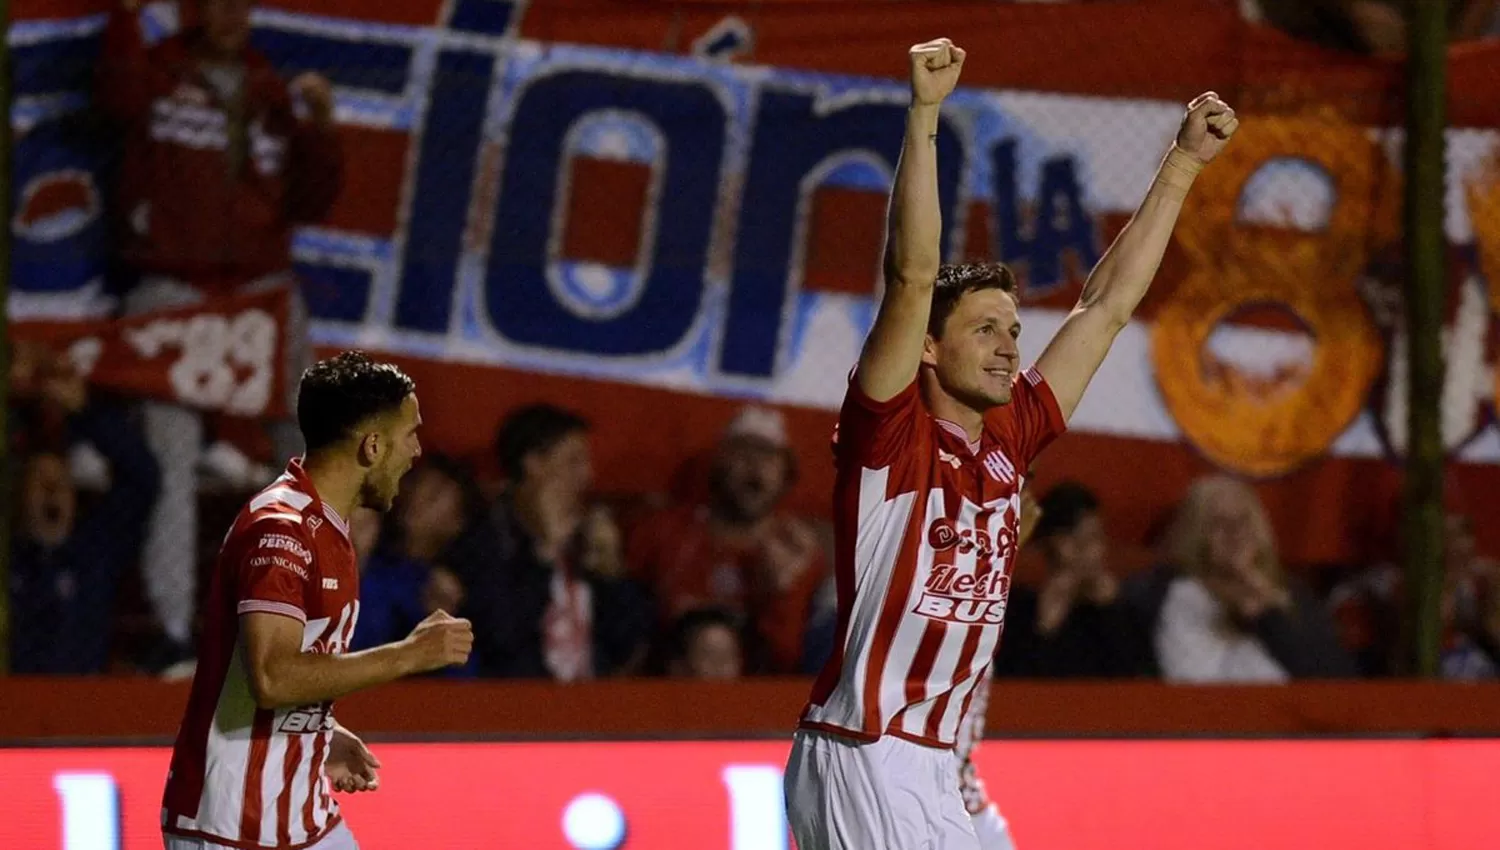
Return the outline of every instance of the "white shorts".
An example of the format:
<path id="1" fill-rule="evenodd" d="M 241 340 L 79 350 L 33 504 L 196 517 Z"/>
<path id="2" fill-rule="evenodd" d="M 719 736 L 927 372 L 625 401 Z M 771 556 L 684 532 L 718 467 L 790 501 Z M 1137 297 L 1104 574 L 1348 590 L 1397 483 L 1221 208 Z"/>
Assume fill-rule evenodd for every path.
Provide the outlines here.
<path id="1" fill-rule="evenodd" d="M 342 821 L 314 844 L 306 846 L 305 850 L 358 850 L 359 846 L 346 823 Z M 163 834 L 165 850 L 234 850 L 231 846 L 217 843 L 206 839 L 185 837 L 169 834 Z"/>
<path id="2" fill-rule="evenodd" d="M 801 729 L 795 733 L 784 780 L 788 819 L 799 850 L 978 850 L 980 846 L 959 791 L 958 757 L 951 751 L 931 748 L 887 735 L 872 744 Z"/>

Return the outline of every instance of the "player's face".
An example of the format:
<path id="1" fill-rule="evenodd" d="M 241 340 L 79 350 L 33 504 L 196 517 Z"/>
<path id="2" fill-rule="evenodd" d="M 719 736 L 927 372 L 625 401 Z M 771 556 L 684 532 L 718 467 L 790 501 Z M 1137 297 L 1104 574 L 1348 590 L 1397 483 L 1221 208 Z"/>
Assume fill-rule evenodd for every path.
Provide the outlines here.
<path id="1" fill-rule="evenodd" d="M 1018 369 L 1020 325 L 1015 298 L 1002 290 L 986 289 L 969 292 L 961 296 L 945 323 L 941 338 L 928 337 L 923 362 L 934 370 L 940 385 L 951 396 L 977 410 L 983 410 L 1010 402 L 1012 381 Z"/>
<path id="2" fill-rule="evenodd" d="M 409 471 L 421 452 L 418 430 L 422 423 L 418 402 L 414 394 L 406 397 L 397 413 L 388 419 L 381 433 L 381 454 L 370 474 L 368 507 L 383 511 L 390 510 L 399 491 L 401 479 Z"/>

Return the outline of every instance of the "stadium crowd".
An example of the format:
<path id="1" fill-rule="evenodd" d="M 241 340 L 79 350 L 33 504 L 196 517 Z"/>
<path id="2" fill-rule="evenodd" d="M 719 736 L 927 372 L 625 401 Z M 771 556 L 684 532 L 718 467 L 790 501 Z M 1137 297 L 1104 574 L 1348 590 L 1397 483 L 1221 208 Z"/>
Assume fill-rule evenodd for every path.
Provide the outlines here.
<path id="1" fill-rule="evenodd" d="M 361 563 L 361 612 L 354 640 L 356 648 L 398 640 L 434 609 L 456 612 L 474 622 L 477 648 L 469 665 L 440 675 L 578 680 L 601 677 L 666 675 L 705 678 L 814 674 L 838 642 L 833 560 L 826 524 L 778 508 L 797 473 L 780 412 L 747 405 L 724 432 L 691 500 L 674 503 L 640 496 L 603 498 L 591 493 L 590 423 L 566 409 L 537 404 L 518 408 L 501 424 L 495 440 L 495 480 L 452 457 L 429 453 L 404 480 L 396 508 L 385 516 L 361 509 L 350 525 Z M 1228 477 L 1210 476 L 1194 482 L 1157 541 L 1158 559 L 1146 569 L 1122 570 L 1096 497 L 1080 483 L 1064 482 L 1026 499 L 1034 530 L 1009 597 L 1006 632 L 994 664 L 997 677 L 1157 677 L 1176 682 L 1282 682 L 1294 679 L 1392 675 L 1402 593 L 1401 571 L 1393 564 L 1312 571 L 1281 562 L 1264 507 L 1252 487 Z M 16 673 L 71 674 L 135 671 L 173 676 L 193 668 L 160 653 L 161 626 L 142 611 L 138 570 L 145 522 L 160 491 L 159 470 L 129 404 L 92 394 L 61 365 L 45 370 L 30 351 L 13 365 L 23 397 L 12 410 L 13 442 L 23 453 L 11 566 L 12 658 Z M 1500 564 L 1475 552 L 1470 520 L 1455 501 L 1448 522 L 1443 673 L 1451 679 L 1493 679 L 1500 668 Z M 223 515 L 249 493 L 220 487 L 200 491 L 207 517 Z M 197 570 L 207 570 L 219 527 L 206 523 L 199 531 Z"/>

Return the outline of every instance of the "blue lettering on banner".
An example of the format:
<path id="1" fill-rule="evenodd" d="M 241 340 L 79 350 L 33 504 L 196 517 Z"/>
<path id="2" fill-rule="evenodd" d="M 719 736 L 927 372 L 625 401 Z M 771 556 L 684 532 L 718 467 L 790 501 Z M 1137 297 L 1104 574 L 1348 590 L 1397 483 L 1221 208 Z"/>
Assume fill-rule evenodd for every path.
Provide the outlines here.
<path id="1" fill-rule="evenodd" d="M 727 114 L 712 90 L 700 83 L 631 78 L 583 71 L 565 71 L 532 79 L 518 95 L 491 242 L 486 288 L 488 314 L 497 332 L 524 345 L 612 356 L 660 353 L 678 344 L 698 317 L 718 192 Z M 571 129 L 590 116 L 617 112 L 645 119 L 664 141 L 659 159 L 651 164 L 657 189 L 649 193 L 654 204 L 642 212 L 646 258 L 638 258 L 639 296 L 629 308 L 606 319 L 583 318 L 559 300 L 547 278 L 558 274 L 553 246 L 563 235 L 554 230 L 565 227 L 571 153 L 566 142 Z"/>
<path id="2" fill-rule="evenodd" d="M 996 256 L 1004 262 L 1016 265 L 1018 273 L 1024 273 L 1028 286 L 1035 290 L 1046 291 L 1064 281 L 1061 261 L 1066 252 L 1073 251 L 1085 271 L 1098 262 L 1099 257 L 1094 224 L 1083 207 L 1073 159 L 1069 157 L 1052 158 L 1044 162 L 1034 211 L 1029 226 L 1025 223 L 1017 180 L 1017 141 L 1007 139 L 994 147 L 992 159 L 994 243 Z"/>
<path id="3" fill-rule="evenodd" d="M 396 323 L 403 328 L 440 333 L 449 328 L 452 299 L 470 200 L 486 103 L 495 62 L 494 56 L 468 51 L 445 51 L 439 55 L 432 78 L 415 179 L 412 207 L 407 222 Z"/>
<path id="4" fill-rule="evenodd" d="M 817 96 L 767 87 L 759 97 L 739 229 L 735 242 L 734 283 L 731 293 L 720 367 L 727 373 L 768 378 L 775 370 L 776 356 L 783 343 L 781 327 L 787 308 L 787 291 L 793 279 L 801 276 L 792 258 L 804 255 L 809 196 L 820 180 L 809 180 L 823 165 L 853 156 L 874 157 L 893 172 L 902 141 L 906 110 L 901 102 L 874 103 L 861 99 L 832 107 L 820 106 Z M 962 150 L 951 131 L 939 135 L 939 189 L 946 206 L 943 217 L 946 243 L 954 218 L 952 214 L 963 166 Z"/>
<path id="5" fill-rule="evenodd" d="M 399 233 L 345 233 L 323 226 L 301 230 L 293 246 L 313 314 L 313 340 L 327 345 L 373 344 L 404 353 L 674 386 L 701 392 L 766 395 L 788 402 L 825 404 L 829 383 L 801 366 L 818 361 L 829 375 L 845 373 L 873 316 L 873 295 L 803 292 L 811 202 L 820 185 L 885 194 L 900 149 L 906 94 L 904 83 L 727 64 L 715 59 L 516 40 L 517 3 L 456 0 L 446 27 L 405 27 L 264 10 L 256 13 L 256 41 L 284 74 L 318 69 L 336 82 L 340 118 L 376 131 L 412 134 L 414 155 L 400 185 Z M 109 251 L 99 197 L 107 200 L 114 140 L 77 132 L 69 118 L 88 106 L 91 75 L 76 71 L 85 52 L 95 51 L 103 15 L 65 21 L 16 24 L 18 137 L 14 178 L 17 212 L 13 297 L 78 290 L 104 276 Z M 948 100 L 938 138 L 945 259 L 960 258 L 970 198 L 990 201 L 994 253 L 1020 267 L 1034 291 L 1061 281 L 1068 251 L 1087 267 L 1098 258 L 1097 230 L 1068 138 L 1053 139 L 1034 126 L 1007 96 L 965 90 Z M 624 160 L 649 171 L 648 192 L 607 217 L 641 224 L 637 256 L 616 266 L 562 255 L 578 157 Z"/>

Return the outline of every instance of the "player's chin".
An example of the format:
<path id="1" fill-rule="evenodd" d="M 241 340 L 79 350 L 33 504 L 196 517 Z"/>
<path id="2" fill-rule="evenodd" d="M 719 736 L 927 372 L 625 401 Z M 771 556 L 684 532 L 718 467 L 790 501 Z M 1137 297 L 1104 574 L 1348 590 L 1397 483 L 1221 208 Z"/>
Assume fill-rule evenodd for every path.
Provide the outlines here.
<path id="1" fill-rule="evenodd" d="M 992 380 L 985 381 L 980 394 L 988 406 L 992 407 L 1005 405 L 1010 403 L 1012 399 L 1012 386 L 1008 380 Z"/>

